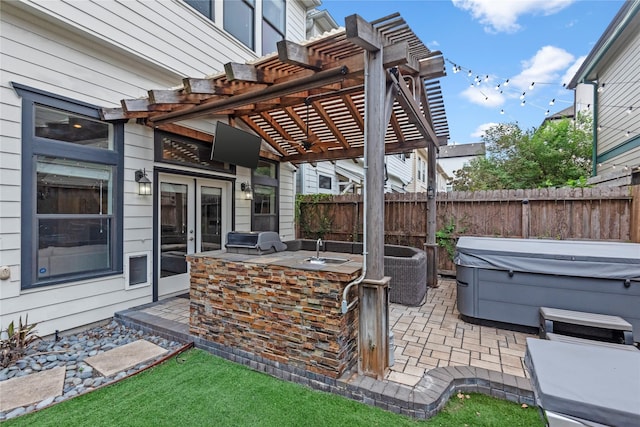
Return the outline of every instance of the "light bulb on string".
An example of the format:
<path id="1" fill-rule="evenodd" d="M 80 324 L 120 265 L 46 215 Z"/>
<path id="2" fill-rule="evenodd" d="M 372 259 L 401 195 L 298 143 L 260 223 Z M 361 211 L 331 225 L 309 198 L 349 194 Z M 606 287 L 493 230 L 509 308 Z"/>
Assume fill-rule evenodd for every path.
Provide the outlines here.
<path id="1" fill-rule="evenodd" d="M 630 131 L 626 131 L 625 133 L 625 137 L 629 137 L 630 135 Z"/>
<path id="2" fill-rule="evenodd" d="M 523 100 L 525 97 L 525 93 L 527 92 L 523 92 L 520 96 L 520 100 Z"/>
<path id="3" fill-rule="evenodd" d="M 601 92 L 603 91 L 605 87 L 605 83 L 602 83 L 601 86 L 598 87 L 597 92 Z"/>
<path id="4" fill-rule="evenodd" d="M 550 106 L 553 106 L 555 103 L 555 99 L 552 99 L 549 103 Z"/>
<path id="5" fill-rule="evenodd" d="M 508 79 L 504 82 L 504 86 L 508 86 L 509 84 L 509 79 Z"/>
<path id="6" fill-rule="evenodd" d="M 504 115 L 505 114 L 504 109 L 501 109 L 500 114 Z"/>
<path id="7" fill-rule="evenodd" d="M 489 75 L 485 75 L 485 77 L 484 81 L 487 82 L 489 79 Z"/>
<path id="8" fill-rule="evenodd" d="M 472 76 L 472 72 L 470 69 L 468 72 L 468 77 L 471 77 Z"/>
<path id="9" fill-rule="evenodd" d="M 500 88 L 500 84 L 498 84 L 495 86 L 495 90 L 499 90 Z"/>
<path id="10" fill-rule="evenodd" d="M 602 131 L 602 127 L 600 124 L 597 128 L 597 131 Z"/>
<path id="11" fill-rule="evenodd" d="M 631 114 L 633 110 L 633 107 L 631 106 L 626 110 L 627 114 Z"/>
<path id="12" fill-rule="evenodd" d="M 532 82 L 530 86 L 529 85 L 529 90 L 533 90 L 535 83 L 536 82 Z"/>
<path id="13" fill-rule="evenodd" d="M 526 101 L 524 100 L 523 99 L 520 105 L 522 106 L 525 106 Z"/>
<path id="14" fill-rule="evenodd" d="M 545 116 L 547 116 L 551 113 L 549 112 L 551 111 L 547 110 L 546 109 Z"/>

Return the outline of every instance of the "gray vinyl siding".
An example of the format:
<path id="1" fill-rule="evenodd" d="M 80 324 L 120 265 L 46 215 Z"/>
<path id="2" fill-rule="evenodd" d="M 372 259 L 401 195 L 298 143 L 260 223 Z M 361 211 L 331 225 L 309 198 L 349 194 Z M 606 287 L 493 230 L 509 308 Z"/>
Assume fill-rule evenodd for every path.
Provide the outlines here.
<path id="1" fill-rule="evenodd" d="M 148 1 L 99 1 L 17 0 L 3 1 L 0 19 L 0 194 L 0 265 L 10 266 L 11 278 L 0 283 L 0 329 L 19 316 L 29 315 L 29 321 L 38 322 L 38 333 L 42 336 L 111 317 L 115 311 L 150 302 L 152 297 L 150 286 L 127 288 L 124 274 L 27 290 L 21 290 L 20 210 L 21 200 L 21 121 L 22 101 L 11 86 L 13 82 L 82 102 L 105 107 L 119 107 L 122 99 L 146 97 L 149 89 L 168 89 L 180 85 L 182 77 L 203 77 L 220 72 L 226 62 L 246 62 L 257 55 L 180 0 Z M 123 210 L 123 265 L 131 253 L 153 253 L 153 213 L 152 198 L 138 195 L 133 173 L 139 169 L 154 170 L 153 131 L 130 120 L 125 126 Z M 280 234 L 293 238 L 293 174 L 284 166 L 282 170 Z M 250 203 L 240 194 L 239 183 L 250 180 L 250 170 L 238 167 L 235 200 L 237 229 L 248 229 L 250 225 Z M 290 39 L 301 40 L 304 29 L 304 10 L 296 2 L 288 3 L 287 30 Z M 207 129 L 209 124 L 203 121 L 198 128 Z"/>
<path id="2" fill-rule="evenodd" d="M 609 59 L 605 67 L 601 69 L 599 83 L 605 83 L 605 89 L 598 94 L 598 123 L 603 127 L 598 133 L 598 146 L 597 153 L 599 157 L 629 140 L 637 137 L 640 130 L 640 107 L 637 102 L 640 97 L 640 86 L 638 80 L 640 65 L 640 34 L 631 34 L 630 39 L 617 43 L 618 49 L 614 52 L 609 52 Z M 640 147 L 609 158 L 603 161 L 598 169 L 598 175 L 614 172 L 614 165 L 618 168 L 626 165 L 630 167 L 640 163 Z M 633 105 L 635 110 L 630 114 L 626 114 L 626 107 Z M 629 136 L 625 134 L 627 130 L 631 132 Z"/>

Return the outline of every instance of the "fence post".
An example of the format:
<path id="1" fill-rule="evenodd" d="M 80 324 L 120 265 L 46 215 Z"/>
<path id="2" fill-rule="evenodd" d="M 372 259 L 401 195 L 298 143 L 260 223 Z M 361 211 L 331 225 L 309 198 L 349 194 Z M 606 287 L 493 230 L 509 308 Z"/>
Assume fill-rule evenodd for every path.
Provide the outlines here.
<path id="1" fill-rule="evenodd" d="M 530 232 L 530 209 L 529 200 L 525 198 L 522 201 L 522 238 L 529 238 Z"/>
<path id="2" fill-rule="evenodd" d="M 632 199 L 631 202 L 631 208 L 630 231 L 630 241 L 636 243 L 640 243 L 640 185 L 632 185 L 630 189 Z"/>

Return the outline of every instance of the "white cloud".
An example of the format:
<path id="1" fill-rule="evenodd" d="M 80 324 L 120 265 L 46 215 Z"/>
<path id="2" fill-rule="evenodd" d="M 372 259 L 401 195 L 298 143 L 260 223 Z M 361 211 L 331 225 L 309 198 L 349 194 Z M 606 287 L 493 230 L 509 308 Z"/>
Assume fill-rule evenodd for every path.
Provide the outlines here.
<path id="1" fill-rule="evenodd" d="M 479 86 L 470 86 L 461 93 L 461 96 L 470 102 L 478 105 L 493 108 L 502 105 L 505 101 L 503 94 L 495 90 L 494 87 L 489 84 L 483 84 Z"/>
<path id="2" fill-rule="evenodd" d="M 486 32 L 503 32 L 512 33 L 517 31 L 521 28 L 517 21 L 521 15 L 534 14 L 551 15 L 569 6 L 575 0 L 512 0 L 508 1 L 504 0 L 452 0 L 454 6 L 460 9 L 468 11 L 474 19 L 478 20 L 483 25 Z"/>
<path id="3" fill-rule="evenodd" d="M 516 76 L 510 79 L 510 83 L 518 89 L 526 92 L 531 90 L 529 88 L 532 82 L 539 83 L 558 83 L 560 76 L 560 72 L 564 71 L 574 60 L 574 56 L 563 49 L 552 46 L 544 46 L 531 58 L 522 62 L 522 72 Z"/>
<path id="4" fill-rule="evenodd" d="M 483 137 L 486 131 L 487 130 L 492 127 L 498 125 L 498 123 L 490 122 L 489 123 L 485 123 L 478 126 L 474 132 L 470 135 L 472 138 L 476 138 L 478 139 Z"/>
<path id="5" fill-rule="evenodd" d="M 561 79 L 561 83 L 565 85 L 568 84 L 575 75 L 585 59 L 586 59 L 586 55 L 584 55 L 576 59 L 574 63 L 567 70 Z"/>

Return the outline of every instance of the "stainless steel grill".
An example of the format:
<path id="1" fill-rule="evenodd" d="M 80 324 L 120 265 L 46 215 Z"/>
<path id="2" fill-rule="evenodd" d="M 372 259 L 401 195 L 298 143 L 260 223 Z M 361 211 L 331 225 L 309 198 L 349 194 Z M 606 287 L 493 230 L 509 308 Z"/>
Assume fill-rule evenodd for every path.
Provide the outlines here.
<path id="1" fill-rule="evenodd" d="M 286 250 L 287 246 L 281 240 L 278 233 L 270 231 L 250 232 L 246 232 L 232 231 L 227 234 L 227 242 L 225 245 L 227 252 L 234 253 L 262 255 Z"/>

